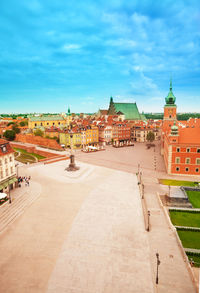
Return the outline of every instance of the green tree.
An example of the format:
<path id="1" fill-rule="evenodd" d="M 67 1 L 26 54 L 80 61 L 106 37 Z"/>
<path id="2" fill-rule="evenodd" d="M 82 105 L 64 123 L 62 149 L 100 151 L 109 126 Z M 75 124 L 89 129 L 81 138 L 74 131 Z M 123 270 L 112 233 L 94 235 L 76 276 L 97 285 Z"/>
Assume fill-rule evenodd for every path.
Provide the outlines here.
<path id="1" fill-rule="evenodd" d="M 39 136 L 43 137 L 44 136 L 44 132 L 40 129 L 36 129 L 34 132 L 34 133 L 35 136 Z"/>
<path id="2" fill-rule="evenodd" d="M 151 143 L 155 140 L 155 136 L 154 132 L 150 131 L 149 133 L 148 131 L 147 138 L 146 136 L 147 141 Z"/>
<path id="3" fill-rule="evenodd" d="M 3 135 L 7 140 L 11 141 L 15 139 L 16 135 L 15 131 L 13 130 L 6 130 Z"/>
<path id="4" fill-rule="evenodd" d="M 22 121 L 19 123 L 21 127 L 25 126 L 26 125 L 25 121 Z"/>
<path id="5" fill-rule="evenodd" d="M 13 124 L 15 124 L 15 123 L 11 121 L 12 122 L 10 122 L 6 125 L 9 126 Z"/>
<path id="6" fill-rule="evenodd" d="M 20 129 L 19 129 L 17 124 L 16 124 L 12 126 L 12 130 L 17 134 L 20 133 Z"/>

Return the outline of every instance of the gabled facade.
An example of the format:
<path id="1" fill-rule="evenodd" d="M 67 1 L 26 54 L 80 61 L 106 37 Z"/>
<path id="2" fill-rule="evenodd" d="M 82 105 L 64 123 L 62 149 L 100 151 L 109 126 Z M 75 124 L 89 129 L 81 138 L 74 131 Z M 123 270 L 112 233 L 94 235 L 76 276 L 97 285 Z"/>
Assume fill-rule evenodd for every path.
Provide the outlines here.
<path id="1" fill-rule="evenodd" d="M 17 181 L 16 176 L 15 165 L 14 156 L 14 152 L 10 145 L 11 144 L 7 141 L 2 139 L 0 139 L 0 192 L 4 192 L 9 190 L 9 187 L 11 190 L 14 186 L 14 183 Z"/>

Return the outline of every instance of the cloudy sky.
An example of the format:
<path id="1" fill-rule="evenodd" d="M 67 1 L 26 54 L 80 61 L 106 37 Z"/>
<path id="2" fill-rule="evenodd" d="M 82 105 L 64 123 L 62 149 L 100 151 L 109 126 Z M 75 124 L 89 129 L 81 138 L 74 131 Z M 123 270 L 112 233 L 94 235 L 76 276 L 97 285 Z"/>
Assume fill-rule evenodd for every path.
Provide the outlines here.
<path id="1" fill-rule="evenodd" d="M 168 92 L 170 75 L 172 75 L 174 92 L 179 112 L 188 111 L 200 111 L 200 0 L 164 0 L 160 1 L 140 0 L 83 0 L 0 0 L 0 113 L 7 112 L 65 112 L 69 104 L 72 112 L 93 112 L 101 108 L 107 108 L 111 94 L 115 101 L 128 102 L 137 102 L 140 111 L 151 112 L 161 112 L 164 104 L 164 99 Z"/>

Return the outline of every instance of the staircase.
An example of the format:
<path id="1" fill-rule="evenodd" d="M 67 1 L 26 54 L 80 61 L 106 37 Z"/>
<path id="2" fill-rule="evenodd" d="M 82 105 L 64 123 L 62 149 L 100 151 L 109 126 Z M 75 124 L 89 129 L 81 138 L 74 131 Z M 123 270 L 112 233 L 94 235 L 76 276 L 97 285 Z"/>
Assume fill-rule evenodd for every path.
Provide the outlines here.
<path id="1" fill-rule="evenodd" d="M 41 186 L 37 183 L 33 181 L 30 181 L 30 186 L 19 188 L 13 191 L 16 191 L 14 195 L 11 194 L 12 203 L 7 202 L 1 206 L 0 207 L 0 233 L 2 232 L 20 216 L 27 208 L 29 206 L 40 196 L 41 190 Z"/>

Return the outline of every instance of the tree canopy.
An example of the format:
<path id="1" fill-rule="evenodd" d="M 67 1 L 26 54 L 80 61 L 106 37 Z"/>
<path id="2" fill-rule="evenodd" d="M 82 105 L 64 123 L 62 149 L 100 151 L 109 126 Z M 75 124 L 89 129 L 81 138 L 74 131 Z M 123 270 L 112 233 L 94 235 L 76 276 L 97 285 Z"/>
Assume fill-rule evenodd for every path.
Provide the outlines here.
<path id="1" fill-rule="evenodd" d="M 7 140 L 11 141 L 15 139 L 16 135 L 15 131 L 13 130 L 6 130 L 3 135 Z"/>
<path id="2" fill-rule="evenodd" d="M 152 142 L 155 140 L 155 136 L 154 132 L 150 131 L 149 133 L 148 131 L 147 138 L 146 136 L 147 141 Z"/>

